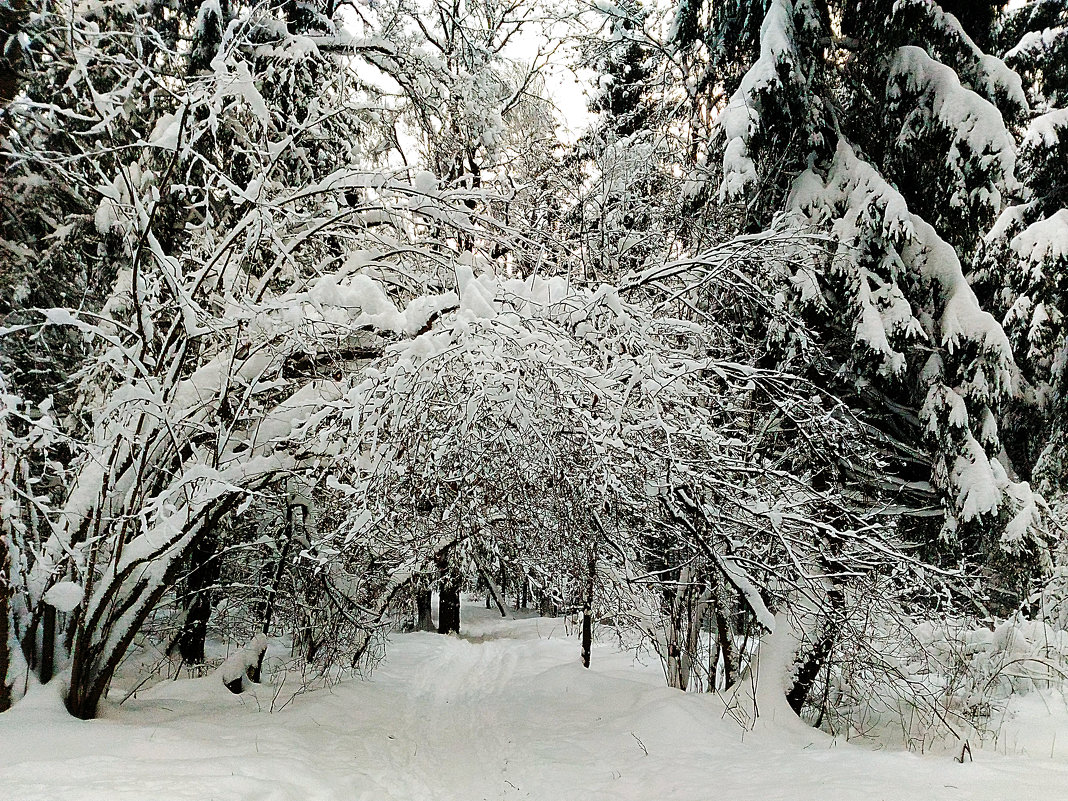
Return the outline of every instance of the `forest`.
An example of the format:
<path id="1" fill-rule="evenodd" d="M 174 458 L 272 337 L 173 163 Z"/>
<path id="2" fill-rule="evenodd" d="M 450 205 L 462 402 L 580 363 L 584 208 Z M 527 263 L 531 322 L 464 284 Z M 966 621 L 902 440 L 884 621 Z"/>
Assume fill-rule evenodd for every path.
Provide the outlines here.
<path id="1" fill-rule="evenodd" d="M 1014 704 L 1043 699 L 1068 712 L 1068 66 L 1068 1 L 1036 0 L 0 0 L 0 644 L 0 737 L 51 691 L 69 726 L 117 716 L 140 689 L 207 680 L 240 698 L 276 699 L 375 681 L 469 643 L 563 626 L 568 657 L 588 672 L 636 654 L 653 666 L 665 708 L 723 698 L 741 730 L 781 702 L 780 726 L 917 754 L 944 742 L 961 764 L 997 740 Z M 350 790 L 336 798 L 453 798 L 433 789 L 363 797 Z M 574 785 L 545 798 L 581 797 Z"/>

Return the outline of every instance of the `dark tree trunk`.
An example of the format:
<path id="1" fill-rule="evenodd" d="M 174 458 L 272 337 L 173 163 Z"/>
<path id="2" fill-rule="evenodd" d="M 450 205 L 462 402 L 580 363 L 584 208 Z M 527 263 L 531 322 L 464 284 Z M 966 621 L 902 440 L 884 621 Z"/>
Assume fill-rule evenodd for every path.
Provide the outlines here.
<path id="1" fill-rule="evenodd" d="M 583 668 L 590 668 L 592 639 L 592 613 L 588 603 L 583 611 L 581 639 L 581 655 Z"/>
<path id="2" fill-rule="evenodd" d="M 434 556 L 440 579 L 438 611 L 438 625 L 437 630 L 441 635 L 460 631 L 460 584 L 456 573 L 449 563 L 449 553 L 447 549 Z"/>
<path id="3" fill-rule="evenodd" d="M 432 591 L 428 589 L 420 589 L 415 592 L 416 615 L 415 630 L 433 632 L 435 627 L 432 615 Z"/>
<path id="4" fill-rule="evenodd" d="M 592 608 L 596 569 L 596 557 L 591 555 L 589 561 L 586 584 L 582 622 L 581 639 L 581 656 L 583 667 L 589 668 L 591 659 L 592 637 Z"/>
<path id="5" fill-rule="evenodd" d="M 279 555 L 270 587 L 263 604 L 263 621 L 261 630 L 265 636 L 269 636 L 275 603 L 286 569 L 290 552 L 293 544 L 302 533 L 308 522 L 309 508 L 303 504 L 290 502 L 287 507 L 286 522 L 286 540 Z M 255 664 L 250 667 L 249 676 L 250 680 L 256 683 L 261 683 L 263 660 L 266 650 L 260 652 Z"/>
<path id="6" fill-rule="evenodd" d="M 39 678 L 42 684 L 49 682 L 53 676 L 56 638 L 56 608 L 45 603 L 43 613 L 43 623 L 39 670 Z"/>
<path id="7" fill-rule="evenodd" d="M 550 617 L 555 616 L 556 612 L 555 604 L 553 602 L 551 595 L 547 593 L 541 593 L 539 599 L 539 615 L 542 617 Z"/>
<path id="8" fill-rule="evenodd" d="M 445 577 L 439 591 L 439 608 L 438 633 L 447 634 L 460 631 L 460 593 L 458 585 L 453 577 Z"/>
<path id="9" fill-rule="evenodd" d="M 713 616 L 715 621 L 717 645 L 716 652 L 723 657 L 723 680 L 724 687 L 729 687 L 733 684 L 735 677 L 735 666 L 738 662 L 734 640 L 734 632 L 728 616 L 716 603 Z M 715 691 L 716 676 L 710 671 L 711 690 Z M 711 669 L 715 670 L 715 664 Z"/>
<path id="10" fill-rule="evenodd" d="M 845 567 L 833 555 L 820 560 L 822 569 L 829 578 L 830 586 L 827 591 L 828 617 L 822 628 L 819 638 L 803 664 L 799 669 L 793 686 L 787 695 L 787 699 L 792 709 L 800 715 L 821 670 L 828 668 L 838 633 L 840 616 L 846 606 L 840 579 L 835 577 L 845 573 Z M 832 540 L 829 544 L 829 549 L 834 555 L 840 543 Z"/>
<path id="11" fill-rule="evenodd" d="M 219 542 L 216 532 L 212 531 L 195 541 L 184 563 L 190 568 L 183 582 L 184 587 L 186 615 L 175 643 L 183 662 L 193 665 L 202 665 L 205 661 L 205 642 L 208 624 L 213 605 L 213 590 L 220 576 L 220 561 L 217 556 Z"/>
<path id="12" fill-rule="evenodd" d="M 10 565 L 8 547 L 8 541 L 5 533 L 0 530 L 0 714 L 11 706 L 11 688 L 7 682 L 10 664 L 9 640 L 10 636 L 10 601 L 12 594 L 9 578 L 10 574 Z"/>
<path id="13" fill-rule="evenodd" d="M 794 683 L 787 696 L 788 703 L 796 714 L 800 715 L 807 700 L 817 676 L 829 657 L 833 647 L 833 637 L 829 630 L 820 638 L 799 670 Z"/>
<path id="14" fill-rule="evenodd" d="M 207 625 L 212 605 L 208 592 L 196 594 L 188 605 L 187 614 L 177 640 L 177 647 L 182 660 L 188 664 L 199 665 L 205 663 L 205 644 Z"/>

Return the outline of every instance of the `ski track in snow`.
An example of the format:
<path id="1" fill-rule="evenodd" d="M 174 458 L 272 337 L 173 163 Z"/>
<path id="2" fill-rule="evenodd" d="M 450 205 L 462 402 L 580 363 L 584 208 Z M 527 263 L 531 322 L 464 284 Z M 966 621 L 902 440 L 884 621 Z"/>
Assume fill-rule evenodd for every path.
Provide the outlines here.
<path id="1" fill-rule="evenodd" d="M 578 644 L 560 619 L 503 620 L 473 606 L 466 606 L 463 638 L 424 633 L 395 636 L 386 661 L 365 681 L 353 680 L 295 697 L 282 711 L 269 712 L 277 688 L 264 686 L 239 696 L 229 695 L 217 678 L 161 683 L 95 721 L 77 721 L 66 715 L 54 689 L 41 688 L 0 718 L 0 801 L 383 801 L 511 799 L 645 801 L 730 798 L 740 801 L 970 799 L 1068 800 L 1068 730 L 1057 759 L 976 750 L 976 762 L 959 765 L 946 754 L 924 756 L 867 749 L 800 726 L 760 726 L 747 734 L 723 714 L 723 703 L 714 696 L 678 693 L 665 687 L 657 664 L 641 666 L 607 642 L 595 646 L 591 671 L 578 666 Z M 283 684 L 277 706 L 293 695 Z"/>

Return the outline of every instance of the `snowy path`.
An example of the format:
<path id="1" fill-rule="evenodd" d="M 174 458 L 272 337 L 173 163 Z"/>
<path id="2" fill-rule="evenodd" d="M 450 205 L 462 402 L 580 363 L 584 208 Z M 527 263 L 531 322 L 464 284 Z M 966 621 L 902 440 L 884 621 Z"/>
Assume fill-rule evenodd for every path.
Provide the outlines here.
<path id="1" fill-rule="evenodd" d="M 959 765 L 948 758 L 872 751 L 799 727 L 743 734 L 714 697 L 681 694 L 664 688 L 656 666 L 642 668 L 608 644 L 596 647 L 592 671 L 579 668 L 577 641 L 565 637 L 562 621 L 541 619 L 500 621 L 468 606 L 465 640 L 420 633 L 396 637 L 387 660 L 368 681 L 353 681 L 297 697 L 280 712 L 269 712 L 274 688 L 232 697 L 214 679 L 162 683 L 100 720 L 85 723 L 68 718 L 48 691 L 39 693 L 0 718 L 0 801 L 378 801 L 543 799 L 547 801 L 705 799 L 850 801 L 965 799 L 1068 801 L 1068 761 L 978 752 L 974 764 Z"/>

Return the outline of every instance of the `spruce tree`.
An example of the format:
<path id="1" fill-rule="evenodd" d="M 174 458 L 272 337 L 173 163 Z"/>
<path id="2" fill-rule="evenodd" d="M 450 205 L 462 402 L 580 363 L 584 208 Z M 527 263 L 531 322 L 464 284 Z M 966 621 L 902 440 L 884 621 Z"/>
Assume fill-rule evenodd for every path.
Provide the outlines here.
<path id="1" fill-rule="evenodd" d="M 1062 455 L 1068 442 L 1065 365 L 1068 342 L 1065 317 L 1068 313 L 1068 81 L 1068 7 L 1063 2 L 1032 2 L 1007 13 L 999 33 L 1006 61 L 1023 75 L 1033 109 L 1030 119 L 1018 126 L 1017 173 L 1022 184 L 1014 203 L 1006 207 L 983 241 L 976 284 L 990 299 L 991 308 L 1002 318 L 1020 369 L 1021 392 L 1009 418 L 1008 450 L 1021 471 L 1033 476 L 1037 486 L 1051 501 L 1061 500 L 1068 487 L 1068 463 Z"/>
<path id="2" fill-rule="evenodd" d="M 753 54 L 720 117 L 722 167 L 720 198 L 741 208 L 742 229 L 757 230 L 774 225 L 799 226 L 827 237 L 826 251 L 797 269 L 788 291 L 790 305 L 807 319 L 829 360 L 824 379 L 866 413 L 904 453 L 925 452 L 925 468 L 896 457 L 888 466 L 902 483 L 931 482 L 943 512 L 940 531 L 924 532 L 921 524 L 903 526 L 925 542 L 928 553 L 952 564 L 983 563 L 994 605 L 1007 609 L 1019 600 L 1048 547 L 1028 471 L 1008 458 L 998 429 L 1007 405 L 1021 391 L 1013 347 L 1000 322 L 982 304 L 966 278 L 980 261 L 984 235 L 1021 190 L 1017 172 L 1017 132 L 1031 111 L 1020 75 L 979 45 L 996 41 L 994 4 L 958 4 L 959 18 L 928 0 L 834 2 L 776 0 L 740 4 L 739 13 L 721 21 L 713 36 L 724 52 Z M 757 50 L 749 46 L 752 27 L 737 24 L 765 6 Z"/>
<path id="3" fill-rule="evenodd" d="M 598 89 L 590 104 L 591 110 L 602 114 L 601 135 L 609 131 L 616 137 L 626 137 L 647 127 L 651 112 L 647 95 L 649 90 L 647 84 L 653 72 L 649 63 L 648 43 L 643 40 L 643 25 L 646 16 L 639 2 L 626 3 L 608 18 L 606 37 L 597 44 L 596 68 L 599 74 Z"/>
<path id="4" fill-rule="evenodd" d="M 1004 60 L 1026 79 L 1025 84 L 1034 95 L 1036 107 L 1046 103 L 1059 107 L 1068 106 L 1068 6 L 1061 0 L 1032 0 L 1018 7 L 1007 9 L 998 29 L 998 44 L 1004 52 Z"/>

